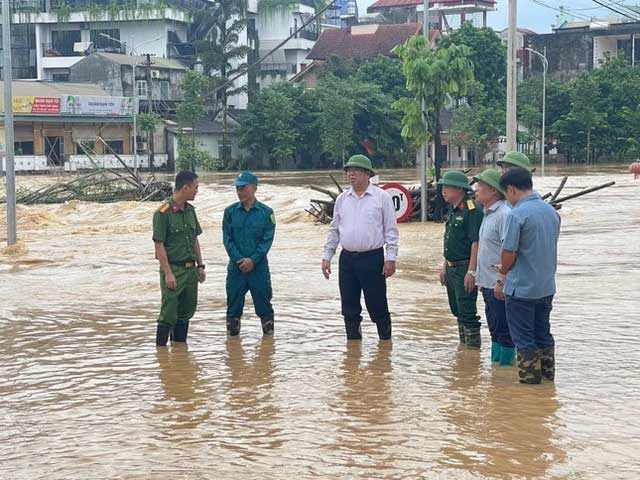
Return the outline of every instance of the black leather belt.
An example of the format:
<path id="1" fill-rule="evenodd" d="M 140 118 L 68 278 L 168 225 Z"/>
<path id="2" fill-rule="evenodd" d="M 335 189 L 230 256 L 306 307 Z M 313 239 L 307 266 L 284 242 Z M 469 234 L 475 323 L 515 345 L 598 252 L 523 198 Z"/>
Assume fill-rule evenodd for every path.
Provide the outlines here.
<path id="1" fill-rule="evenodd" d="M 361 252 L 354 252 L 343 249 L 342 252 L 343 254 L 351 256 L 366 256 L 379 253 L 384 251 L 385 250 L 381 247 L 382 248 Z"/>
<path id="2" fill-rule="evenodd" d="M 191 268 L 195 267 L 196 263 L 195 261 L 185 261 L 181 262 L 169 262 L 173 265 L 175 265 L 183 267 L 188 269 Z"/>
<path id="3" fill-rule="evenodd" d="M 453 268 L 451 267 L 465 266 L 469 264 L 470 262 L 469 258 L 464 260 L 452 261 L 447 260 L 447 266 Z"/>

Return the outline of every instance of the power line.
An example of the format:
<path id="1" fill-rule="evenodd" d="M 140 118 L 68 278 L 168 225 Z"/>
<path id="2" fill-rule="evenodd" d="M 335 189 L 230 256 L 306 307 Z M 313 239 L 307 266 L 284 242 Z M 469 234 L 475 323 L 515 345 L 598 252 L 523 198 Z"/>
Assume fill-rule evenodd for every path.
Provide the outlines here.
<path id="1" fill-rule="evenodd" d="M 592 18 L 580 14 L 576 14 L 573 10 L 568 9 L 564 7 L 557 7 L 545 3 L 540 0 L 530 0 L 534 3 L 538 5 L 546 8 L 551 9 L 564 14 L 569 14 L 577 18 L 587 21 L 591 21 Z"/>
<path id="2" fill-rule="evenodd" d="M 605 8 L 624 17 L 636 21 L 640 21 L 640 18 L 632 16 L 614 8 L 611 5 L 613 4 L 606 4 L 597 0 L 593 0 L 596 4 L 600 5 Z"/>

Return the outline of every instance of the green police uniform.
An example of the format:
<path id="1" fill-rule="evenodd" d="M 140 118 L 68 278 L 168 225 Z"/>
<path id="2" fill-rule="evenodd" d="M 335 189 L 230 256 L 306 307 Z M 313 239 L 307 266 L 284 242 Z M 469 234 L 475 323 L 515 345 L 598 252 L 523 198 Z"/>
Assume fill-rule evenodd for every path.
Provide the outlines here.
<path id="1" fill-rule="evenodd" d="M 468 269 L 472 243 L 479 241 L 479 232 L 483 216 L 482 206 L 474 200 L 464 198 L 457 206 L 450 208 L 446 223 L 444 241 L 444 257 L 447 262 L 446 279 L 446 284 L 449 303 L 452 314 L 458 319 L 459 326 L 464 329 L 474 330 L 479 329 L 480 325 L 476 304 L 477 298 L 477 287 L 470 294 L 466 290 L 464 284 L 464 278 Z"/>
<path id="2" fill-rule="evenodd" d="M 246 293 L 250 290 L 253 300 L 256 314 L 260 317 L 264 333 L 271 333 L 273 329 L 273 319 L 274 313 L 271 302 L 272 296 L 271 281 L 267 255 L 273 243 L 275 231 L 275 218 L 272 208 L 256 200 L 251 208 L 247 211 L 241 202 L 237 202 L 227 207 L 224 212 L 223 223 L 223 242 L 229 257 L 226 282 L 227 302 L 227 330 L 232 335 L 237 335 L 240 330 L 240 321 L 243 311 Z M 242 272 L 237 263 L 241 258 L 250 258 L 254 264 L 253 270 L 247 273 Z"/>
<path id="3" fill-rule="evenodd" d="M 153 240 L 164 244 L 171 270 L 176 279 L 176 290 L 167 289 L 164 271 L 160 268 L 160 281 L 162 297 L 162 304 L 157 323 L 173 328 L 178 326 L 183 329 L 185 338 L 189 320 L 195 313 L 197 302 L 197 295 L 199 275 L 196 266 L 195 242 L 197 237 L 202 231 L 193 206 L 186 202 L 184 209 L 177 209 L 173 199 L 169 199 L 155 213 L 153 219 Z"/>

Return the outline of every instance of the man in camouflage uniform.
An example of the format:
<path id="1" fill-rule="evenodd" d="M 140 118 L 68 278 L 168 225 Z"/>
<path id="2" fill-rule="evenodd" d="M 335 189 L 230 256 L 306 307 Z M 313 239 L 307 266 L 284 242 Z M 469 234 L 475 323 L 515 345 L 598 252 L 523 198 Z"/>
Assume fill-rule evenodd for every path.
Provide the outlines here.
<path id="1" fill-rule="evenodd" d="M 188 333 L 189 321 L 195 313 L 197 301 L 198 282 L 203 283 L 206 277 L 198 237 L 202 232 L 194 208 L 188 201 L 193 200 L 198 192 L 198 176 L 192 172 L 184 171 L 176 174 L 174 195 L 156 211 L 153 218 L 153 239 L 155 247 L 155 255 L 160 264 L 160 280 L 162 303 L 157 327 L 156 346 L 166 346 L 170 335 L 173 342 L 186 342 Z"/>
<path id="2" fill-rule="evenodd" d="M 477 289 L 475 282 L 479 236 L 479 232 L 483 216 L 482 207 L 475 201 L 468 198 L 468 194 L 471 190 L 468 179 L 464 173 L 457 171 L 448 171 L 438 183 L 443 186 L 443 195 L 446 201 L 451 205 L 446 221 L 444 241 L 444 262 L 440 277 L 441 284 L 446 285 L 448 298 L 452 314 L 457 318 L 460 342 L 470 349 L 480 349 L 480 318 L 477 314 Z"/>

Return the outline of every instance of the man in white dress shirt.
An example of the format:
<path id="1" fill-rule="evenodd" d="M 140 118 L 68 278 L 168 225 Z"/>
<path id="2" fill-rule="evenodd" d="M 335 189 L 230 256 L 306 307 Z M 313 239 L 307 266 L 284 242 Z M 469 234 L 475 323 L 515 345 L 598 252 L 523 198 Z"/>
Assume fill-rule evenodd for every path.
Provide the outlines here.
<path id="1" fill-rule="evenodd" d="M 391 319 L 386 296 L 386 279 L 394 274 L 399 236 L 392 199 L 384 190 L 370 183 L 370 177 L 375 175 L 370 159 L 363 155 L 353 155 L 344 166 L 351 187 L 339 195 L 335 203 L 333 216 L 324 250 L 322 261 L 322 272 L 327 280 L 331 273 L 331 260 L 338 246 L 342 246 L 339 261 L 339 286 L 341 298 L 341 308 L 348 340 L 361 340 L 361 295 L 364 291 L 365 302 L 370 318 L 376 324 L 380 340 L 387 340 L 391 338 Z M 386 260 L 384 248 L 386 244 Z"/>

